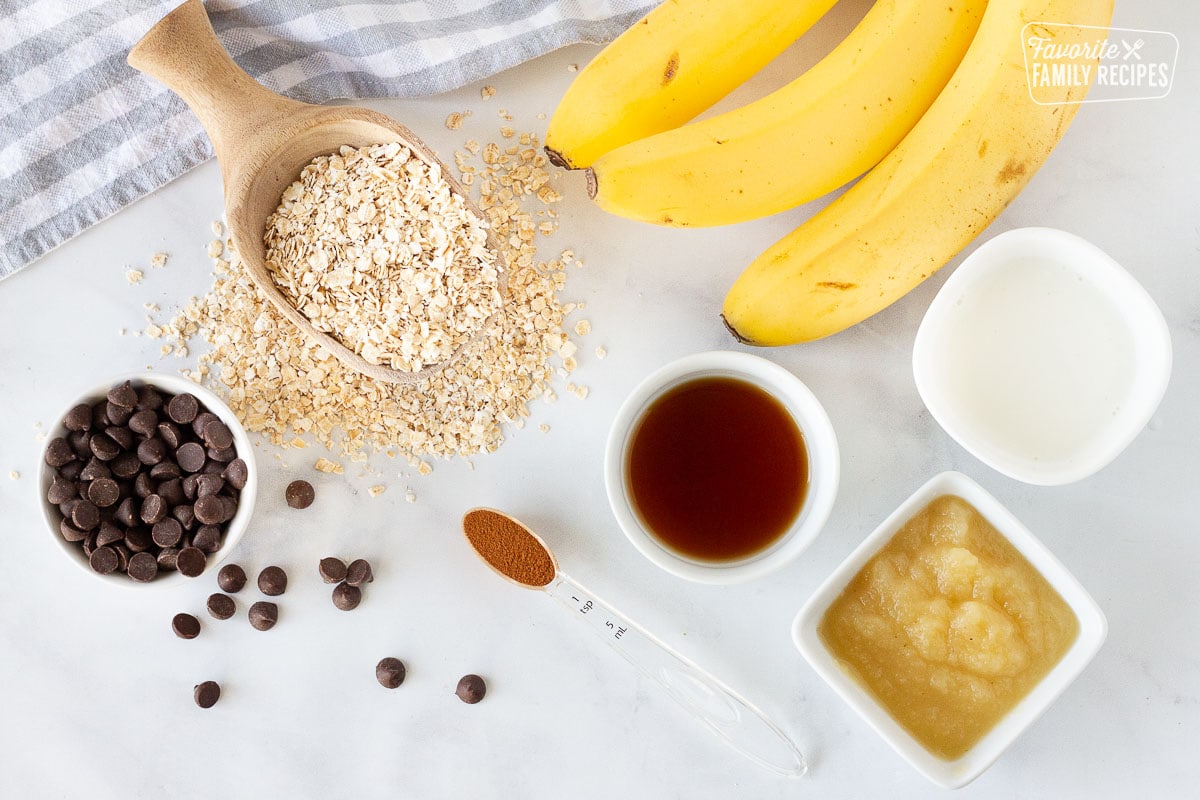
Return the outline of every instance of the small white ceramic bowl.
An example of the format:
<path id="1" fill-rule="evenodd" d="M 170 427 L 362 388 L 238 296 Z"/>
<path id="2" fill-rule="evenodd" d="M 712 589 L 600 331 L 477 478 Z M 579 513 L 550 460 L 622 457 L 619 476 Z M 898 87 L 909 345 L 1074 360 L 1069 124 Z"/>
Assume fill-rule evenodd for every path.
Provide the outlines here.
<path id="1" fill-rule="evenodd" d="M 791 371 L 756 355 L 727 351 L 714 351 L 687 356 L 666 365 L 649 375 L 627 398 L 615 418 L 608 437 L 604 468 L 607 494 L 614 515 L 627 538 L 649 560 L 676 576 L 702 583 L 729 584 L 750 580 L 772 572 L 798 557 L 820 532 L 832 509 L 840 478 L 840 458 L 836 436 L 827 414 L 812 392 Z M 691 560 L 665 547 L 648 530 L 632 506 L 626 472 L 627 454 L 635 428 L 649 405 L 669 389 L 695 379 L 715 376 L 741 379 L 766 391 L 785 407 L 803 435 L 808 457 L 809 481 L 806 496 L 795 521 L 770 547 L 745 559 L 721 563 Z"/>
<path id="2" fill-rule="evenodd" d="M 958 788 L 970 782 L 991 765 L 1011 743 L 1042 714 L 1090 662 L 1106 638 L 1107 622 L 1100 608 L 1064 565 L 1024 526 L 988 492 L 965 475 L 954 471 L 938 474 L 915 492 L 858 546 L 809 599 L 795 618 L 793 632 L 794 643 L 814 669 L 891 747 L 930 780 L 945 788 Z M 1078 617 L 1079 635 L 1062 659 L 997 725 L 961 757 L 946 761 L 931 754 L 889 715 L 882 705 L 839 665 L 822 640 L 817 629 L 824 614 L 862 567 L 887 543 L 903 525 L 930 502 L 944 495 L 956 495 L 969 503 L 1003 535 L 1053 586 Z"/>
<path id="3" fill-rule="evenodd" d="M 221 419 L 232 431 L 237 455 L 246 462 L 248 474 L 246 483 L 239 495 L 238 510 L 228 525 L 220 548 L 208 556 L 207 574 L 235 548 L 247 529 L 254 509 L 258 479 L 252 444 L 239 420 L 220 398 L 211 391 L 182 377 L 149 372 L 121 376 L 106 381 L 101 385 L 79 393 L 63 406 L 53 428 L 48 431 L 46 443 L 68 433 L 63 422 L 68 411 L 79 403 L 93 403 L 105 397 L 110 389 L 128 380 L 136 387 L 148 384 L 173 395 L 187 392 L 195 396 L 206 409 Z M 155 579 L 144 583 L 132 580 L 127 575 L 116 572 L 103 576 L 91 568 L 80 544 L 68 542 L 59 534 L 59 525 L 63 517 L 58 508 L 47 501 L 46 493 L 52 481 L 51 469 L 42 458 L 39 467 L 39 503 L 51 538 L 72 561 L 90 575 L 114 586 L 137 587 L 162 587 L 175 586 L 191 580 L 177 571 L 160 571 Z"/>
<path id="4" fill-rule="evenodd" d="M 1022 228 L 1003 233 L 983 244 L 962 263 L 939 291 L 924 317 L 914 342 L 913 369 L 917 389 L 933 417 L 952 438 L 985 464 L 1010 477 L 1036 485 L 1059 485 L 1083 479 L 1112 462 L 1146 425 L 1162 399 L 1171 373 L 1172 351 L 1168 327 L 1160 311 L 1141 284 L 1103 251 L 1073 234 L 1047 228 Z"/>

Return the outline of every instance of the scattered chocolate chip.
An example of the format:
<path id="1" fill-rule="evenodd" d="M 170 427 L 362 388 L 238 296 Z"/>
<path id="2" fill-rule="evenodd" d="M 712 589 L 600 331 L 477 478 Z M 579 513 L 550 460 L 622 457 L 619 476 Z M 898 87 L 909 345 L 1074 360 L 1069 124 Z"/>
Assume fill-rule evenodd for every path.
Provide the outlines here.
<path id="1" fill-rule="evenodd" d="M 347 573 L 345 579 L 346 583 L 355 587 L 361 587 L 363 584 L 373 582 L 373 573 L 369 562 L 364 559 L 357 559 L 348 564 Z"/>
<path id="2" fill-rule="evenodd" d="M 391 689 L 398 688 L 403 682 L 406 676 L 406 667 L 399 659 L 392 657 L 386 657 L 379 661 L 376 667 L 376 677 L 378 681 L 384 688 Z"/>
<path id="3" fill-rule="evenodd" d="M 334 605 L 341 610 L 347 611 L 355 609 L 361 602 L 362 594 L 361 589 L 355 586 L 351 586 L 343 581 L 336 586 L 332 593 L 332 597 Z"/>
<path id="4" fill-rule="evenodd" d="M 265 568 L 260 572 L 257 581 L 258 587 L 263 594 L 270 596 L 282 595 L 286 591 L 287 583 L 287 575 L 282 568 L 273 565 Z"/>
<path id="5" fill-rule="evenodd" d="M 199 635 L 201 628 L 200 620 L 195 616 L 187 613 L 177 613 L 172 619 L 172 629 L 176 636 L 183 639 L 194 639 Z"/>
<path id="6" fill-rule="evenodd" d="M 455 693 L 464 703 L 473 704 L 480 702 L 484 697 L 486 693 L 486 684 L 480 676 L 473 674 L 464 675 L 459 681 Z"/>
<path id="7" fill-rule="evenodd" d="M 173 422 L 183 425 L 192 422 L 196 417 L 199 410 L 199 402 L 195 396 L 189 393 L 182 393 L 170 399 L 167 403 L 167 414 Z"/>
<path id="8" fill-rule="evenodd" d="M 216 704 L 220 698 L 221 690 L 219 684 L 211 680 L 197 684 L 194 688 L 194 702 L 201 708 L 205 709 L 210 708 Z"/>
<path id="9" fill-rule="evenodd" d="M 248 617 L 251 625 L 256 629 L 262 631 L 268 630 L 276 624 L 278 617 L 278 608 L 275 603 L 266 601 L 258 601 L 251 605 L 248 613 Z"/>
<path id="10" fill-rule="evenodd" d="M 338 583 L 346 578 L 347 570 L 347 565 L 340 559 L 332 557 L 328 557 L 320 560 L 318 569 L 321 577 L 324 582 L 328 584 Z"/>
<path id="11" fill-rule="evenodd" d="M 315 496 L 315 491 L 312 485 L 308 482 L 304 480 L 294 480 L 286 487 L 285 494 L 286 503 L 292 508 L 297 509 L 304 509 L 309 507 L 314 502 Z"/>
<path id="12" fill-rule="evenodd" d="M 89 563 L 92 569 L 98 573 L 103 574 L 109 574 L 116 570 L 119 564 L 119 559 L 115 550 L 111 547 L 106 546 L 104 547 L 96 547 L 91 552 L 89 558 Z"/>
<path id="13" fill-rule="evenodd" d="M 113 388 L 107 393 L 107 399 L 109 403 L 117 405 L 118 407 L 132 409 L 137 403 L 138 398 L 136 390 L 132 386 L 130 381 L 127 381 Z"/>
<path id="14" fill-rule="evenodd" d="M 141 582 L 147 582 L 153 580 L 158 572 L 158 564 L 155 556 L 148 552 L 139 552 L 131 555 L 128 559 L 126 566 L 127 573 L 131 579 Z"/>
<path id="15" fill-rule="evenodd" d="M 92 424 L 92 409 L 87 403 L 81 403 L 72 408 L 67 414 L 64 420 L 64 425 L 68 430 L 78 432 L 82 431 L 85 432 L 89 430 Z"/>
<path id="16" fill-rule="evenodd" d="M 70 445 L 64 437 L 56 437 L 48 444 L 44 456 L 46 464 L 52 467 L 60 467 L 71 461 L 75 460 L 76 456 Z"/>
<path id="17" fill-rule="evenodd" d="M 207 561 L 206 556 L 201 550 L 191 546 L 180 549 L 176 559 L 176 564 L 178 571 L 188 577 L 197 577 L 204 571 Z"/>
<path id="18" fill-rule="evenodd" d="M 217 580 L 218 584 L 223 591 L 231 593 L 237 593 L 243 588 L 247 580 L 246 572 L 237 564 L 227 564 L 220 569 L 217 576 Z"/>
<path id="19" fill-rule="evenodd" d="M 220 620 L 225 620 L 231 618 L 234 614 L 236 610 L 236 604 L 233 598 L 226 594 L 220 593 L 212 593 L 207 600 L 207 608 L 211 616 Z"/>

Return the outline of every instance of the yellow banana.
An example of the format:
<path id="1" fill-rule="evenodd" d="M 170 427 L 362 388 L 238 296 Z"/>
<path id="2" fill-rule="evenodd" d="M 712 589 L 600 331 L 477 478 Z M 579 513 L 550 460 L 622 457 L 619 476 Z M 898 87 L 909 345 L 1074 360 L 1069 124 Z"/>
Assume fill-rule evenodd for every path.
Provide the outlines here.
<path id="1" fill-rule="evenodd" d="M 800 36 L 834 4 L 835 0 L 666 0 L 601 51 L 575 78 L 549 122 L 544 144 L 552 162 L 572 169 L 587 167 L 604 152 L 652 134 L 677 127 L 699 114 L 762 68 Z"/>
<path id="2" fill-rule="evenodd" d="M 986 0 L 935 3 L 928 0 L 878 0 L 849 36 L 814 67 L 782 88 L 744 107 L 627 144 L 601 156 L 592 165 L 588 180 L 588 192 L 603 210 L 632 219 L 673 226 L 708 226 L 740 222 L 776 213 L 827 194 L 875 165 L 913 127 L 948 82 L 976 33 Z"/>
<path id="3" fill-rule="evenodd" d="M 975 38 L 947 87 L 903 141 L 852 188 L 756 259 L 736 281 L 725 299 L 722 318 L 738 340 L 761 345 L 781 345 L 813 340 L 841 331 L 885 308 L 945 264 L 991 222 L 1023 188 L 1063 135 L 1091 84 L 1087 81 L 1054 89 L 1039 88 L 1039 99 L 1063 104 L 1037 104 L 1031 99 L 1023 50 L 1023 36 L 1041 35 L 1055 44 L 1081 44 L 1092 40 L 1096 34 L 1073 26 L 1105 26 L 1111 20 L 1113 0 L 990 0 Z"/>

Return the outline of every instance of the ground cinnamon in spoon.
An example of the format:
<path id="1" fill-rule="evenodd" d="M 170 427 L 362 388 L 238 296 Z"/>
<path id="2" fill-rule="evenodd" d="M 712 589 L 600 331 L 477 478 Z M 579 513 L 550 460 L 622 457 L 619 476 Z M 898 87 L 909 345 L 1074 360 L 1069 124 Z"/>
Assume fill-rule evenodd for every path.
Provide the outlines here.
<path id="1" fill-rule="evenodd" d="M 463 519 L 464 534 L 477 553 L 492 567 L 512 580 L 532 588 L 544 587 L 554 579 L 556 571 L 553 559 L 542 543 L 528 530 L 508 516 L 494 510 L 479 508 L 467 512 Z"/>

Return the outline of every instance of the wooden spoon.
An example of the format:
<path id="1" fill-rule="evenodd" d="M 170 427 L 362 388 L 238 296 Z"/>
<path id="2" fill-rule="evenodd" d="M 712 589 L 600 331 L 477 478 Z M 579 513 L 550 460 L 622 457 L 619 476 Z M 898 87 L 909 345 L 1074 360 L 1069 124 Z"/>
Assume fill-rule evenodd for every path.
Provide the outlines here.
<path id="1" fill-rule="evenodd" d="M 400 142 L 426 164 L 439 166 L 442 177 L 475 215 L 485 217 L 434 152 L 406 127 L 378 112 L 358 107 L 323 107 L 292 100 L 268 91 L 237 66 L 219 42 L 200 0 L 188 0 L 157 23 L 130 51 L 126 61 L 136 69 L 158 79 L 179 95 L 199 118 L 213 145 L 222 172 L 227 219 L 234 244 L 255 283 L 287 319 L 353 370 L 385 383 L 414 383 L 434 374 L 448 362 L 411 372 L 369 363 L 332 336 L 319 330 L 283 296 L 266 267 L 264 237 L 267 217 L 277 209 L 283 192 L 315 157 L 334 153 L 343 145 L 359 148 L 375 144 Z M 486 244 L 495 258 L 502 297 L 507 277 L 502 252 L 493 231 L 489 227 Z M 465 343 L 451 357 L 451 361 L 463 352 Z"/>

